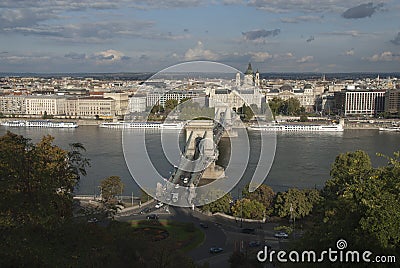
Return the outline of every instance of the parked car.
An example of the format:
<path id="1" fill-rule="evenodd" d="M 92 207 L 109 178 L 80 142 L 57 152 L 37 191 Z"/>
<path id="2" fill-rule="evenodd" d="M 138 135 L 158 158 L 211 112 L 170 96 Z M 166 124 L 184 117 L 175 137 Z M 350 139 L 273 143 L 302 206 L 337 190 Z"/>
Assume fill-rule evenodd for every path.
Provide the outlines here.
<path id="1" fill-rule="evenodd" d="M 151 209 L 147 207 L 148 208 L 144 208 L 144 209 L 140 211 L 140 214 L 145 214 L 150 212 L 151 210 Z"/>
<path id="2" fill-rule="evenodd" d="M 208 224 L 202 222 L 199 224 L 202 228 L 207 229 L 208 228 Z"/>
<path id="3" fill-rule="evenodd" d="M 248 245 L 250 246 L 248 247 L 261 247 L 261 242 L 259 241 L 250 241 Z"/>
<path id="4" fill-rule="evenodd" d="M 242 233 L 249 234 L 255 234 L 255 229 L 253 228 L 243 228 L 242 231 Z"/>
<path id="5" fill-rule="evenodd" d="M 151 214 L 146 217 L 148 220 L 157 220 L 159 218 L 158 215 L 154 214 Z"/>
<path id="6" fill-rule="evenodd" d="M 189 178 L 186 177 L 183 179 L 183 183 L 186 184 L 189 182 Z"/>
<path id="7" fill-rule="evenodd" d="M 281 239 L 282 238 L 286 238 L 284 239 L 288 238 L 288 234 L 284 232 L 280 231 L 282 232 L 278 232 L 274 234 L 274 237 Z"/>
<path id="8" fill-rule="evenodd" d="M 95 218 L 91 218 L 86 222 L 91 223 L 97 223 L 98 221 L 98 219 L 94 217 Z"/>
<path id="9" fill-rule="evenodd" d="M 161 208 L 164 204 L 162 202 L 158 202 L 155 206 L 156 210 L 157 209 Z"/>
<path id="10" fill-rule="evenodd" d="M 214 254 L 219 253 L 223 251 L 223 248 L 219 247 L 211 247 L 210 249 L 210 253 Z"/>

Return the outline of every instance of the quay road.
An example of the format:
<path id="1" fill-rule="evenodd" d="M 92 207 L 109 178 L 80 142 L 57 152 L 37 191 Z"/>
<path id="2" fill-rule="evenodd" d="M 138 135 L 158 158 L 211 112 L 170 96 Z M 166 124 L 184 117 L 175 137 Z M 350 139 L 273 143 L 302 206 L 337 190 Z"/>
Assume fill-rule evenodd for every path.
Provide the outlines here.
<path id="1" fill-rule="evenodd" d="M 264 241 L 275 250 L 283 247 L 284 241 L 274 238 L 275 233 L 274 228 L 279 224 L 273 223 L 256 223 L 238 222 L 216 216 L 208 216 L 198 211 L 187 208 L 173 207 L 165 205 L 157 210 L 154 206 L 157 203 L 153 202 L 122 216 L 117 215 L 116 219 L 120 221 L 127 221 L 141 219 L 146 219 L 147 214 L 157 214 L 160 219 L 169 219 L 182 222 L 193 222 L 197 228 L 201 228 L 205 235 L 205 240 L 196 248 L 187 253 L 197 264 L 208 263 L 211 267 L 216 267 L 221 268 L 230 267 L 229 258 L 235 250 L 248 251 L 254 253 L 262 248 L 250 250 L 249 245 L 249 241 Z M 224 251 L 217 254 L 208 253 L 211 247 L 222 247 Z M 255 228 L 254 234 L 242 233 L 243 228 Z M 148 207 L 151 210 L 146 214 L 140 214 L 140 211 Z M 206 224 L 209 228 L 202 228 L 200 223 Z M 268 268 L 273 266 L 264 266 Z"/>

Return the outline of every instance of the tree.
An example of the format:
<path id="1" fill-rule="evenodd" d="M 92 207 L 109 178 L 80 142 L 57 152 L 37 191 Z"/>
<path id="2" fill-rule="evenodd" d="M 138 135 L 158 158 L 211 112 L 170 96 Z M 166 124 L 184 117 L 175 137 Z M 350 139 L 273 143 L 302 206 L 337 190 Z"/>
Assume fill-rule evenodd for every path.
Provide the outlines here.
<path id="1" fill-rule="evenodd" d="M 85 169 L 89 164 L 88 160 L 81 155 L 85 148 L 80 144 L 70 144 L 70 151 L 64 150 L 59 147 L 52 144 L 54 138 L 50 136 L 45 136 L 39 143 L 35 144 L 31 143 L 30 140 L 22 136 L 7 132 L 4 136 L 0 137 L 0 226 L 19 227 L 26 225 L 30 225 L 51 226 L 58 225 L 72 216 L 72 193 L 82 175 L 86 175 Z"/>
<path id="2" fill-rule="evenodd" d="M 248 121 L 252 119 L 254 115 L 254 113 L 252 109 L 244 103 L 242 107 L 240 107 L 238 112 L 243 115 L 244 120 Z"/>
<path id="3" fill-rule="evenodd" d="M 253 219 L 263 219 L 265 215 L 265 211 L 266 209 L 264 205 L 259 202 L 255 200 L 251 200 L 246 198 L 242 198 L 244 199 L 237 200 L 233 206 L 232 207 L 232 211 L 234 216 L 242 218 Z"/>
<path id="4" fill-rule="evenodd" d="M 202 205 L 202 210 L 207 212 L 216 213 L 218 212 L 228 214 L 230 213 L 230 205 L 232 198 L 233 197 L 229 194 L 225 194 L 220 198 L 215 201 L 210 203 L 203 206 Z"/>
<path id="5" fill-rule="evenodd" d="M 312 210 L 315 204 L 317 204 L 321 199 L 318 190 L 300 190 L 295 188 L 291 188 L 286 192 L 281 192 L 277 194 L 275 202 L 275 211 L 278 216 L 283 217 L 292 216 L 298 219 L 308 215 Z"/>
<path id="6" fill-rule="evenodd" d="M 100 185 L 101 189 L 102 199 L 106 202 L 108 202 L 115 198 L 115 196 L 122 193 L 124 188 L 124 185 L 121 180 L 119 176 L 111 176 L 102 180 Z"/>
<path id="7" fill-rule="evenodd" d="M 284 102 L 281 98 L 275 97 L 273 99 L 268 101 L 269 106 L 272 112 L 274 117 L 279 114 L 281 113 L 282 107 Z"/>
<path id="8" fill-rule="evenodd" d="M 364 152 L 358 151 L 339 155 L 332 166 L 330 186 L 334 191 L 326 193 L 321 205 L 316 207 L 312 220 L 315 224 L 309 228 L 308 235 L 303 238 L 302 245 L 309 250 L 315 248 L 321 250 L 332 245 L 340 238 L 345 239 L 352 249 L 363 250 L 373 249 L 374 254 L 393 255 L 400 258 L 400 205 L 398 201 L 400 197 L 400 152 L 394 153 L 394 157 L 387 157 L 388 161 L 386 166 L 374 169 L 370 167 L 369 156 Z M 332 187 L 332 180 L 336 183 Z M 363 172 L 363 168 L 368 169 Z"/>
<path id="9" fill-rule="evenodd" d="M 273 192 L 272 188 L 268 186 L 263 184 L 259 186 L 256 190 L 250 193 L 248 189 L 249 189 L 249 184 L 247 184 L 243 190 L 242 193 L 243 197 L 248 199 L 257 201 L 264 205 L 268 211 L 271 207 L 275 197 L 275 193 Z"/>
<path id="10" fill-rule="evenodd" d="M 359 150 L 354 152 L 349 152 L 338 155 L 335 160 L 330 171 L 331 179 L 327 181 L 325 186 L 324 191 L 326 195 L 342 195 L 347 186 L 352 184 L 358 181 L 362 180 L 368 176 L 372 170 L 372 166 L 370 158 L 364 151 Z"/>
<path id="11" fill-rule="evenodd" d="M 284 114 L 287 115 L 291 116 L 298 115 L 300 111 L 300 101 L 296 98 L 290 98 L 284 102 Z"/>
<path id="12" fill-rule="evenodd" d="M 166 111 L 169 112 L 173 110 L 177 105 L 178 107 L 178 100 L 174 99 L 169 99 L 165 101 L 165 105 L 164 106 Z"/>

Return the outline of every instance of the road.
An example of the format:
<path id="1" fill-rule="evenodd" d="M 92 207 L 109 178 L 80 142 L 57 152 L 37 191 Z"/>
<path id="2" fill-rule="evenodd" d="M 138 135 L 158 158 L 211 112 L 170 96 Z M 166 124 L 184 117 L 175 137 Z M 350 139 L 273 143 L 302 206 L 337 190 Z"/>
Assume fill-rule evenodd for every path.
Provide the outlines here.
<path id="1" fill-rule="evenodd" d="M 187 254 L 197 263 L 209 263 L 211 268 L 216 267 L 221 268 L 230 267 L 229 258 L 235 250 L 247 251 L 252 250 L 253 253 L 256 249 L 250 249 L 249 244 L 250 241 L 264 241 L 274 249 L 280 249 L 282 241 L 273 237 L 275 232 L 274 229 L 277 225 L 272 223 L 261 224 L 255 223 L 241 223 L 214 216 L 206 216 L 198 211 L 187 208 L 169 207 L 167 212 L 166 206 L 159 209 L 154 208 L 155 202 L 137 210 L 133 211 L 131 215 L 119 217 L 116 218 L 121 221 L 127 221 L 135 219 L 144 219 L 149 214 L 157 214 L 162 219 L 169 219 L 184 222 L 193 222 L 195 226 L 201 228 L 205 235 L 205 240 L 198 246 Z M 217 254 L 211 254 L 209 251 L 211 247 L 222 247 L 224 251 Z M 242 233 L 242 228 L 255 228 L 255 234 L 248 234 Z M 148 214 L 139 214 L 138 213 L 146 207 L 152 208 Z M 208 228 L 201 227 L 200 223 L 206 224 Z"/>

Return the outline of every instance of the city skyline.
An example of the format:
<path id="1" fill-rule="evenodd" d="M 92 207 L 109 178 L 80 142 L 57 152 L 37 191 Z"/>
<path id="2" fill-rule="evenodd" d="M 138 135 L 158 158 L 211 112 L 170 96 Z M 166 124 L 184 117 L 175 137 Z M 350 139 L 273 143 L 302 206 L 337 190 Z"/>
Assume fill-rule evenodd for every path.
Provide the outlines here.
<path id="1" fill-rule="evenodd" d="M 101 0 L 93 2 L 88 1 L 3 1 L 0 5 L 0 34 L 2 41 L 0 45 L 0 72 L 34 72 L 38 73 L 87 72 L 156 72 L 172 65 L 187 61 L 206 60 L 224 63 L 243 71 L 249 61 L 262 72 L 398 72 L 400 65 L 400 24 L 392 23 L 399 20 L 400 4 L 393 0 L 370 2 L 335 0 L 329 2 L 318 0 L 306 1 L 260 0 L 242 1 L 238 0 L 210 1 L 193 0 L 189 1 L 118 1 L 110 2 Z"/>

